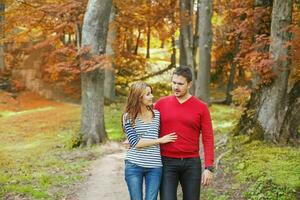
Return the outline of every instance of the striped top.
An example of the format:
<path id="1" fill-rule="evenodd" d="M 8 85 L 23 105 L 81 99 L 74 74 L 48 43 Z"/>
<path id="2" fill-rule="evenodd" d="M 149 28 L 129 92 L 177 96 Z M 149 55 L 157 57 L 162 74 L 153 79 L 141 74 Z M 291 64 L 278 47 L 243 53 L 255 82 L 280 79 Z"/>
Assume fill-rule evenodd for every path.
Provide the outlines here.
<path id="1" fill-rule="evenodd" d="M 139 166 L 147 168 L 153 168 L 162 167 L 161 157 L 160 150 L 160 146 L 156 145 L 140 148 L 135 147 L 137 143 L 138 143 L 140 139 L 157 139 L 159 134 L 160 114 L 158 110 L 154 110 L 154 117 L 151 122 L 144 122 L 139 118 L 137 116 L 135 123 L 135 127 L 133 128 L 130 120 L 125 120 L 127 113 L 124 114 L 123 122 L 123 126 L 127 137 L 130 144 L 130 147 L 128 151 L 125 159 Z"/>

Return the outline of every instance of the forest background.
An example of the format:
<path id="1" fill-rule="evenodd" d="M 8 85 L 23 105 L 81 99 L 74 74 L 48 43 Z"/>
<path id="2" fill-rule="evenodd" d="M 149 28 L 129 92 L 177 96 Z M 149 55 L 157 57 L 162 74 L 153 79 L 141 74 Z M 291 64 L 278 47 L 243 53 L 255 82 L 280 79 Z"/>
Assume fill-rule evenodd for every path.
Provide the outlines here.
<path id="1" fill-rule="evenodd" d="M 243 1 L 223 0 L 139 0 L 5 0 L 0 0 L 0 138 L 0 197 L 4 199 L 55 199 L 72 198 L 72 186 L 85 179 L 83 172 L 102 153 L 98 147 L 109 141 L 121 141 L 125 138 L 120 126 L 120 118 L 130 84 L 135 81 L 144 80 L 153 86 L 155 99 L 171 94 L 170 79 L 173 69 L 183 64 L 192 68 L 194 79 L 191 93 L 210 105 L 216 137 L 216 183 L 204 192 L 204 199 L 300 199 L 300 152 L 299 148 L 300 124 L 300 0 L 247 0 Z"/>

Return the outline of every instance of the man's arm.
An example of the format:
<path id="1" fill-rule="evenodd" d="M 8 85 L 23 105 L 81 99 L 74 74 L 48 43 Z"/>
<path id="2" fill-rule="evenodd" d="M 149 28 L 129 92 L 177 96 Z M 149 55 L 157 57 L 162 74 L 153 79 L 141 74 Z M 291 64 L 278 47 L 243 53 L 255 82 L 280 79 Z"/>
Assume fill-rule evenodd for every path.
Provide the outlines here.
<path id="1" fill-rule="evenodd" d="M 213 176 L 214 156 L 214 138 L 211 118 L 210 113 L 207 106 L 205 104 L 201 118 L 202 140 L 204 151 L 205 169 L 203 173 L 202 182 L 203 185 L 208 185 L 211 183 Z"/>

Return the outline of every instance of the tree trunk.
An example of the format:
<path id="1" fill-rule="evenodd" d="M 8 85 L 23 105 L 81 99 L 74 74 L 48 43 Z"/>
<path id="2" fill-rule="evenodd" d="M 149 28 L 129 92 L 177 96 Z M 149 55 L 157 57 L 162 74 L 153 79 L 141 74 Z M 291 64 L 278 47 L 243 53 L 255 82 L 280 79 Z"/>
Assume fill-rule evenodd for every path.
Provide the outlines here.
<path id="1" fill-rule="evenodd" d="M 132 53 L 133 49 L 133 39 L 134 35 L 133 34 L 133 30 L 131 29 L 127 29 L 126 34 L 126 44 L 127 52 Z"/>
<path id="2" fill-rule="evenodd" d="M 106 50 L 107 55 L 111 58 L 112 62 L 111 68 L 107 69 L 105 69 L 104 91 L 104 95 L 107 100 L 111 102 L 115 100 L 116 97 L 115 92 L 115 75 L 114 71 L 115 67 L 114 62 L 115 56 L 115 52 L 114 50 L 115 46 L 114 41 L 115 43 L 117 36 L 117 29 L 116 24 L 113 24 L 116 9 L 113 6 L 111 11 L 110 18 L 110 24 L 109 28 L 108 35 Z"/>
<path id="3" fill-rule="evenodd" d="M 236 62 L 233 61 L 233 59 L 232 57 L 230 64 L 231 64 L 229 77 L 228 80 L 226 91 L 226 95 L 225 104 L 230 105 L 232 101 L 232 96 L 231 92 L 233 91 L 234 85 L 234 80 L 236 68 Z"/>
<path id="4" fill-rule="evenodd" d="M 148 23 L 147 32 L 147 49 L 146 58 L 150 58 L 150 47 L 151 33 L 151 27 L 150 23 Z"/>
<path id="5" fill-rule="evenodd" d="M 176 50 L 175 37 L 173 34 L 171 39 L 172 41 L 172 51 L 171 58 L 170 61 L 171 59 L 171 64 L 175 66 L 176 66 Z"/>
<path id="6" fill-rule="evenodd" d="M 170 59 L 171 65 L 174 65 L 172 66 L 176 67 L 176 47 L 175 34 L 176 30 L 173 28 L 171 30 L 172 34 L 171 38 L 172 52 Z M 173 0 L 171 1 L 170 2 L 170 7 L 173 8 L 176 6 L 176 2 L 177 1 Z M 175 14 L 174 12 L 171 16 L 171 23 L 175 24 Z"/>
<path id="7" fill-rule="evenodd" d="M 197 75 L 196 90 L 196 96 L 204 101 L 209 104 L 210 102 L 210 88 L 209 90 L 210 83 L 210 79 L 211 57 L 212 35 L 212 26 L 211 22 L 212 14 L 212 4 L 211 0 L 201 0 L 200 8 L 199 23 L 199 47 L 200 53 L 199 66 Z"/>
<path id="8" fill-rule="evenodd" d="M 193 75 L 193 83 L 192 87 L 190 91 L 193 95 L 194 94 L 195 88 L 195 81 L 194 68 L 193 47 L 193 24 L 192 20 L 193 14 L 193 0 L 180 0 L 180 36 L 179 40 L 180 46 L 180 65 L 183 66 L 187 66 L 191 68 Z"/>
<path id="9" fill-rule="evenodd" d="M 136 56 L 138 54 L 139 40 L 140 42 L 141 31 L 142 30 L 138 29 L 138 36 L 136 40 L 136 45 L 134 53 Z"/>
<path id="10" fill-rule="evenodd" d="M 72 44 L 72 33 L 68 33 L 68 43 L 69 45 Z"/>
<path id="11" fill-rule="evenodd" d="M 299 104 L 300 98 L 299 91 L 299 80 L 288 95 L 288 79 L 290 71 L 289 49 L 286 44 L 290 41 L 291 33 L 286 29 L 291 25 L 292 17 L 292 0 L 275 0 L 273 6 L 271 28 L 271 34 L 270 55 L 274 62 L 272 69 L 273 72 L 276 76 L 268 86 L 261 85 L 260 89 L 255 91 L 251 94 L 251 98 L 249 102 L 246 110 L 241 119 L 237 128 L 242 133 L 248 133 L 254 139 L 262 139 L 276 143 L 285 143 L 289 142 L 291 138 L 295 137 L 298 128 L 294 128 L 299 125 Z"/>
<path id="12" fill-rule="evenodd" d="M 233 91 L 234 87 L 234 80 L 236 72 L 236 61 L 234 61 L 234 59 L 237 54 L 240 50 L 240 33 L 236 39 L 235 44 L 235 48 L 233 52 L 228 56 L 229 58 L 231 67 L 230 68 L 230 73 L 228 79 L 227 87 L 226 91 L 226 95 L 225 104 L 230 105 L 232 102 L 232 96 L 231 92 Z"/>
<path id="13" fill-rule="evenodd" d="M 254 5 L 256 7 L 261 7 L 262 6 L 267 7 L 272 6 L 273 2 L 273 0 L 255 0 Z"/>
<path id="14" fill-rule="evenodd" d="M 165 45 L 165 39 L 163 39 L 161 40 L 161 44 L 160 48 L 164 49 Z"/>
<path id="15" fill-rule="evenodd" d="M 80 24 L 78 22 L 76 25 L 76 33 L 77 37 L 76 35 L 77 40 L 76 40 L 78 52 L 80 50 L 82 41 L 82 28 Z"/>
<path id="16" fill-rule="evenodd" d="M 104 69 L 97 69 L 89 72 L 82 71 L 81 76 L 82 101 L 81 122 L 81 131 L 83 135 L 83 140 L 82 146 L 96 144 L 105 141 L 107 137 L 105 130 L 104 121 Z M 100 54 L 104 54 L 105 52 L 107 38 L 108 24 L 112 2 L 112 0 L 89 0 L 88 3 L 86 12 L 84 17 L 82 35 L 82 47 L 91 47 L 91 51 L 89 56 Z"/>
<path id="17" fill-rule="evenodd" d="M 288 96 L 288 100 L 287 105 L 288 105 L 288 109 L 286 112 L 286 116 L 283 123 L 283 127 L 281 131 L 280 136 L 279 143 L 285 144 L 287 143 L 291 143 L 295 145 L 298 144 L 299 146 L 299 140 L 296 140 L 299 138 L 299 134 L 300 118 L 300 80 L 298 80 L 292 89 Z"/>
<path id="18" fill-rule="evenodd" d="M 197 64 L 197 55 L 199 44 L 199 23 L 200 15 L 199 17 L 200 13 L 200 6 L 201 0 L 197 0 L 197 7 L 196 16 L 195 31 L 193 39 L 193 57 L 194 73 L 196 78 L 197 76 L 197 72 L 196 68 Z"/>
<path id="19" fill-rule="evenodd" d="M 3 39 L 4 37 L 4 32 L 5 16 L 4 17 L 5 9 L 5 5 L 4 1 L 1 1 L 0 6 L 0 14 L 1 12 L 0 19 L 0 38 Z M 0 71 L 4 70 L 5 66 L 5 57 L 4 52 L 5 52 L 4 50 L 5 46 L 1 41 L 0 48 Z"/>

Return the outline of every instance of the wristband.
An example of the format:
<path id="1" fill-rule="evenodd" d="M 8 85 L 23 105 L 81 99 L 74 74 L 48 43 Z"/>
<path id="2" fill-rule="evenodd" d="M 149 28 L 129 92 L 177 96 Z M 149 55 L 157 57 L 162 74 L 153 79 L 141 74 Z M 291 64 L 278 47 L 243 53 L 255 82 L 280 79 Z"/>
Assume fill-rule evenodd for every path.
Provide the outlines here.
<path id="1" fill-rule="evenodd" d="M 209 166 L 204 168 L 206 169 L 213 173 L 214 171 L 214 167 L 213 166 Z"/>

